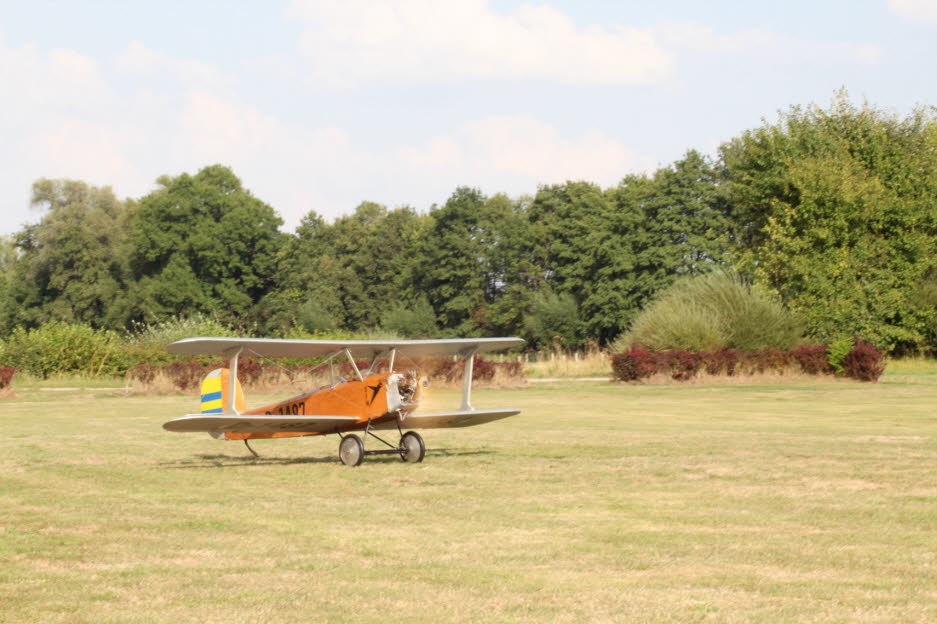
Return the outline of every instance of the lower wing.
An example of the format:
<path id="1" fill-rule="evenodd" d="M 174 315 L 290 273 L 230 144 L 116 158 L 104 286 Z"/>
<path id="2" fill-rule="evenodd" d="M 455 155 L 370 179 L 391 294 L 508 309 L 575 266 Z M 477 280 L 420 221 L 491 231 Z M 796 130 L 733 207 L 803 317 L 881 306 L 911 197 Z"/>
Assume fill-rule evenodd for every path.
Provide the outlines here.
<path id="1" fill-rule="evenodd" d="M 164 429 L 175 432 L 197 432 L 220 433 L 226 432 L 243 433 L 306 432 L 313 433 L 331 433 L 343 430 L 361 421 L 359 417 L 351 416 L 335 416 L 301 415 L 293 416 L 271 415 L 192 414 L 180 417 L 162 424 Z"/>
<path id="2" fill-rule="evenodd" d="M 190 414 L 164 423 L 163 428 L 171 432 L 247 433 L 305 432 L 310 433 L 334 433 L 366 428 L 366 423 L 359 417 L 351 416 L 301 415 L 292 416 L 268 415 Z M 401 419 L 400 427 L 420 429 L 475 426 L 521 413 L 516 409 L 480 409 L 442 412 L 409 413 Z M 385 417 L 371 424 L 372 429 L 397 429 L 397 419 Z"/>
<path id="3" fill-rule="evenodd" d="M 486 423 L 519 414 L 521 410 L 513 409 L 478 409 L 476 410 L 462 410 L 443 412 L 420 412 L 407 414 L 401 421 L 401 426 L 405 428 L 418 429 L 457 427 L 467 427 Z M 382 429 L 392 429 L 397 427 L 396 420 L 378 424 L 373 428 Z"/>

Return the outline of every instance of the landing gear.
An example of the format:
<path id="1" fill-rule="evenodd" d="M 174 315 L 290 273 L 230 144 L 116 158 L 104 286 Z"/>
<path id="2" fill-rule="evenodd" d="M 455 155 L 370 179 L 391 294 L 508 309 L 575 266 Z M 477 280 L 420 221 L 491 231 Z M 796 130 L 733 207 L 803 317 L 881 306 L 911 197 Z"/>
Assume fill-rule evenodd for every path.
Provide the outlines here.
<path id="1" fill-rule="evenodd" d="M 359 466 L 362 462 L 365 455 L 364 444 L 358 436 L 354 435 L 347 435 L 342 438 L 339 447 L 339 456 L 343 464 L 353 467 Z"/>
<path id="2" fill-rule="evenodd" d="M 425 445 L 421 436 L 413 431 L 401 432 L 400 442 L 395 446 L 371 432 L 370 421 L 364 431 L 364 438 L 371 436 L 389 448 L 376 450 L 365 450 L 364 443 L 361 438 L 352 434 L 343 436 L 339 446 L 339 457 L 343 464 L 353 467 L 358 466 L 363 462 L 365 456 L 369 455 L 398 454 L 402 461 L 412 463 L 422 462 L 425 456 Z"/>
<path id="3" fill-rule="evenodd" d="M 405 462 L 418 463 L 423 461 L 425 454 L 425 445 L 421 436 L 412 430 L 402 435 L 399 445 L 399 449 L 401 460 Z"/>

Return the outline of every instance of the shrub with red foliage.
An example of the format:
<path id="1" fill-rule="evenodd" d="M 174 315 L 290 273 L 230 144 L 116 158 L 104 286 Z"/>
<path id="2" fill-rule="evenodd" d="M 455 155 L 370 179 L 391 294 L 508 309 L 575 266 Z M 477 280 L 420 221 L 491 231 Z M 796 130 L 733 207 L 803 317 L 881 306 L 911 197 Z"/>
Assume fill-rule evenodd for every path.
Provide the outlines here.
<path id="1" fill-rule="evenodd" d="M 7 366 L 0 366 L 0 389 L 3 389 L 9 386 L 12 382 L 13 376 L 17 369 L 15 367 Z"/>
<path id="2" fill-rule="evenodd" d="M 790 354 L 798 364 L 804 373 L 815 375 L 832 372 L 828 359 L 828 347 L 825 345 L 802 345 L 790 350 Z"/>
<path id="3" fill-rule="evenodd" d="M 350 362 L 346 359 L 343 359 L 338 367 L 338 374 L 347 379 L 351 379 L 356 378 L 355 374 Z M 355 364 L 360 372 L 363 374 L 365 370 L 369 367 L 371 361 L 365 360 L 355 360 Z"/>
<path id="4" fill-rule="evenodd" d="M 496 371 L 496 363 L 485 359 L 480 356 L 476 356 L 473 367 L 473 379 L 480 381 L 490 381 L 494 378 Z"/>
<path id="5" fill-rule="evenodd" d="M 202 379 L 211 369 L 207 367 L 199 365 L 196 361 L 192 360 L 186 362 L 176 361 L 162 368 L 174 385 L 182 391 L 186 391 L 192 389 L 197 388 Z"/>
<path id="6" fill-rule="evenodd" d="M 238 361 L 238 377 L 242 384 L 247 385 L 252 385 L 262 377 L 265 367 L 254 359 L 249 357 L 241 357 Z M 221 364 L 215 368 L 226 368 L 228 364 Z"/>
<path id="7" fill-rule="evenodd" d="M 671 375 L 673 379 L 683 381 L 688 380 L 696 376 L 703 363 L 704 357 L 702 353 L 685 351 L 672 351 L 666 354 L 667 365 L 671 371 Z"/>
<path id="8" fill-rule="evenodd" d="M 448 381 L 460 380 L 462 375 L 462 367 L 461 362 L 458 362 L 449 357 L 443 356 L 422 356 L 424 357 L 406 358 L 400 358 L 396 367 L 399 370 L 408 369 L 410 363 L 420 371 L 420 374 L 431 380 L 444 379 Z"/>
<path id="9" fill-rule="evenodd" d="M 156 375 L 156 374 L 162 367 L 156 365 L 144 364 L 139 364 L 130 368 L 127 372 L 127 377 L 132 380 L 137 380 L 145 384 L 152 382 Z"/>
<path id="10" fill-rule="evenodd" d="M 621 381 L 634 381 L 646 378 L 659 371 L 661 357 L 645 348 L 633 347 L 627 351 L 612 356 L 613 377 Z"/>
<path id="11" fill-rule="evenodd" d="M 863 381 L 877 381 L 883 372 L 885 367 L 883 359 L 883 352 L 870 344 L 857 340 L 854 347 L 845 357 L 843 361 L 843 368 L 846 376 Z"/>
<path id="12" fill-rule="evenodd" d="M 763 373 L 767 371 L 782 371 L 792 364 L 795 358 L 791 352 L 782 351 L 775 349 L 770 349 L 746 354 L 745 360 L 751 373 Z"/>
<path id="13" fill-rule="evenodd" d="M 742 358 L 742 354 L 732 349 L 721 349 L 721 350 L 705 353 L 703 355 L 703 365 L 707 373 L 711 375 L 724 374 L 731 376 L 735 375 L 739 364 Z"/>

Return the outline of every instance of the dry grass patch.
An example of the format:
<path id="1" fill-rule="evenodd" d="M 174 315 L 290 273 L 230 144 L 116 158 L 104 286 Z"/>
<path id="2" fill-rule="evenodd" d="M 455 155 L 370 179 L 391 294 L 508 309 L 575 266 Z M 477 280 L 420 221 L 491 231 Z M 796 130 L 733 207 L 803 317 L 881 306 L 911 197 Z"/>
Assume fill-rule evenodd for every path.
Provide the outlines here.
<path id="1" fill-rule="evenodd" d="M 554 352 L 537 355 L 535 360 L 524 362 L 525 373 L 528 377 L 537 378 L 611 377 L 611 362 L 609 354 L 603 351 L 595 350 L 586 352 L 564 353 L 558 353 Z"/>

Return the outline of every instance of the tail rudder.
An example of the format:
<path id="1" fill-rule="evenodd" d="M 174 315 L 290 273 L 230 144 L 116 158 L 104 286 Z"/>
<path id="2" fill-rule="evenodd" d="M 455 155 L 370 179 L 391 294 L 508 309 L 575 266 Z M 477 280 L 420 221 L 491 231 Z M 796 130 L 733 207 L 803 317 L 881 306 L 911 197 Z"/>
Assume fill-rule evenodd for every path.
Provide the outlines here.
<path id="1" fill-rule="evenodd" d="M 212 370 L 203 380 L 201 386 L 201 414 L 221 414 L 230 411 L 228 403 L 229 381 L 229 371 L 226 367 Z M 235 379 L 235 399 L 233 407 L 236 414 L 245 411 L 245 402 L 242 388 L 239 381 Z"/>

